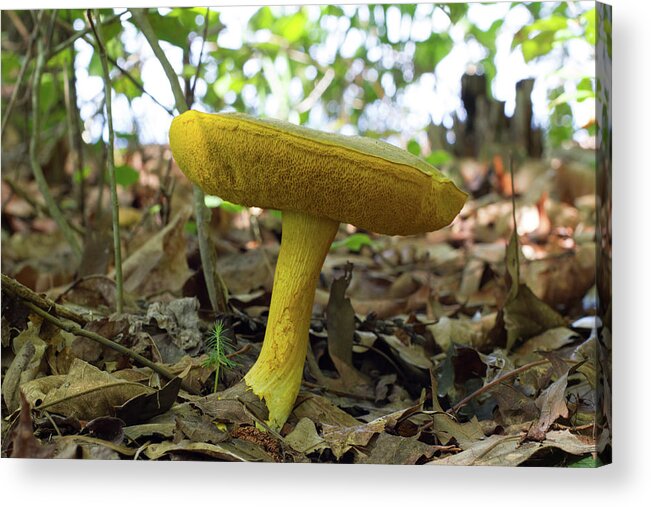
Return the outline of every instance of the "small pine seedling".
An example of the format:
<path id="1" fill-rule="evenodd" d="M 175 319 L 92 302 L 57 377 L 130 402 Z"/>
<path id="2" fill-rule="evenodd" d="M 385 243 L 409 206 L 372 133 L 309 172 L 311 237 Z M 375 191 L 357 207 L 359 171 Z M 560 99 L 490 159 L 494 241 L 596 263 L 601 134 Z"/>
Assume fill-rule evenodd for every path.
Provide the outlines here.
<path id="1" fill-rule="evenodd" d="M 215 369 L 215 378 L 213 392 L 217 392 L 220 370 L 221 367 L 228 368 L 236 367 L 238 363 L 227 356 L 233 352 L 233 348 L 225 332 L 223 321 L 217 321 L 206 341 L 206 347 L 208 355 L 207 359 L 203 363 L 203 367 Z"/>

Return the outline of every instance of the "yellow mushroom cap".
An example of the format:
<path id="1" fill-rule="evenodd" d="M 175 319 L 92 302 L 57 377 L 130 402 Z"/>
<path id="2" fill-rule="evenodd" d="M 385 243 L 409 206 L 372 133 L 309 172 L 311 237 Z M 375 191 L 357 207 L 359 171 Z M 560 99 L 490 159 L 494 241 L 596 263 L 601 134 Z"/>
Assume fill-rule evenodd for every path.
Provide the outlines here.
<path id="1" fill-rule="evenodd" d="M 259 119 L 240 113 L 211 114 L 188 110 L 174 119 L 170 131 L 170 143 L 173 154 L 181 170 L 205 192 L 242 205 L 302 212 L 354 225 L 367 230 L 390 235 L 411 235 L 439 229 L 449 224 L 460 211 L 467 197 L 453 182 L 423 160 L 406 151 L 381 141 L 360 137 L 326 133 L 277 120 Z"/>

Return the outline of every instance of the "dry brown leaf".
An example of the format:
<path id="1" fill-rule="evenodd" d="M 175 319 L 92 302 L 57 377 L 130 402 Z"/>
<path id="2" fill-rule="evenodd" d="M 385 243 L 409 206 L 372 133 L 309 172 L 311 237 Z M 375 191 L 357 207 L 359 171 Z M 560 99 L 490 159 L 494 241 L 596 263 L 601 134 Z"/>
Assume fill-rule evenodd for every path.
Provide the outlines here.
<path id="1" fill-rule="evenodd" d="M 167 291 L 174 293 L 179 292 L 191 274 L 186 259 L 186 243 L 184 233 L 184 227 L 191 211 L 187 208 L 181 211 L 171 220 L 169 224 L 129 256 L 123 263 L 124 289 L 129 292 L 143 296 L 147 296 Z"/>
<path id="2" fill-rule="evenodd" d="M 114 415 L 116 407 L 137 396 L 144 393 L 154 393 L 153 389 L 141 384 L 121 380 L 76 358 L 72 364 L 67 375 L 40 378 L 30 381 L 21 387 L 27 399 L 33 407 L 40 409 L 46 409 L 50 412 L 67 416 L 88 420 L 105 415 Z"/>
<path id="3" fill-rule="evenodd" d="M 429 465 L 491 466 L 517 466 L 523 463 L 539 451 L 549 448 L 558 448 L 570 454 L 580 455 L 594 452 L 595 446 L 593 442 L 589 442 L 580 437 L 566 431 L 548 432 L 546 441 L 540 442 L 527 442 L 521 443 L 522 439 L 521 435 L 493 435 L 458 454 L 430 462 Z"/>

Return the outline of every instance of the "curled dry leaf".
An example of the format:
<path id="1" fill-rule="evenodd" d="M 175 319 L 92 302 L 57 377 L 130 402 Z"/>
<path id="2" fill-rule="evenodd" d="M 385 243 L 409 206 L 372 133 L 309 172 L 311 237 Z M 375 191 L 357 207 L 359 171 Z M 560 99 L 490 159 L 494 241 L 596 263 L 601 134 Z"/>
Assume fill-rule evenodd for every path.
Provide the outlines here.
<path id="1" fill-rule="evenodd" d="M 558 448 L 568 453 L 578 455 L 587 454 L 595 451 L 595 445 L 590 440 L 574 435 L 567 430 L 548 432 L 546 441 L 540 442 L 522 442 L 522 435 L 493 435 L 484 440 L 476 443 L 458 454 L 435 460 L 428 464 L 433 465 L 485 466 L 517 466 L 525 462 L 535 454 L 546 449 Z"/>
<path id="2" fill-rule="evenodd" d="M 191 274 L 186 259 L 186 243 L 184 233 L 184 227 L 191 211 L 187 208 L 181 211 L 172 219 L 170 223 L 129 256 L 123 263 L 124 289 L 128 292 L 145 297 L 167 291 L 173 293 L 179 292 Z"/>
<path id="3" fill-rule="evenodd" d="M 139 395 L 153 393 L 154 389 L 140 384 L 119 379 L 80 360 L 75 358 L 67 375 L 45 377 L 33 380 L 22 386 L 22 390 L 31 405 L 41 410 L 46 409 L 50 412 L 87 420 L 106 415 L 114 415 L 116 407 Z"/>

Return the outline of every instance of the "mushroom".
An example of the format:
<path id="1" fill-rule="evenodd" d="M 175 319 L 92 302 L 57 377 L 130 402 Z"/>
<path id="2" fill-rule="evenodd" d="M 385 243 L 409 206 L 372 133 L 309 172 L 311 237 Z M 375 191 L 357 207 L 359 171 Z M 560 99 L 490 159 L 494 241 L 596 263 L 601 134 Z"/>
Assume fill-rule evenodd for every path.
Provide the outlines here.
<path id="1" fill-rule="evenodd" d="M 243 379 L 246 386 L 266 404 L 269 416 L 267 424 L 274 429 L 281 429 L 291 412 L 300 388 L 307 349 L 310 323 L 316 286 L 322 266 L 340 223 L 349 223 L 367 230 L 390 235 L 411 235 L 439 229 L 449 224 L 462 208 L 467 196 L 450 180 L 420 158 L 382 141 L 322 132 L 277 120 L 261 119 L 238 113 L 209 114 L 190 110 L 176 117 L 170 128 L 170 145 L 176 162 L 187 177 L 205 192 L 238 204 L 282 210 L 282 240 L 274 278 L 272 297 L 264 341 L 258 359 Z"/>

